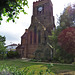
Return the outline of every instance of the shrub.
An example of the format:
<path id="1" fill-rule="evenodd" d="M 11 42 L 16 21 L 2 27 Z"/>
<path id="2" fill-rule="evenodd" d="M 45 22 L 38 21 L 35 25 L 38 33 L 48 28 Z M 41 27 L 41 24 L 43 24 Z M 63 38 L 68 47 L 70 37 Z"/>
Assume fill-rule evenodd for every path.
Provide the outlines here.
<path id="1" fill-rule="evenodd" d="M 47 45 L 44 46 L 43 44 L 41 50 L 39 47 L 35 52 L 35 57 L 33 57 L 39 61 L 46 61 L 46 62 L 51 60 L 51 50 L 49 46 Z M 46 47 L 45 48 L 45 46 L 46 46 Z"/>
<path id="2" fill-rule="evenodd" d="M 74 55 L 71 54 L 66 52 L 67 51 L 61 49 L 57 51 L 55 57 L 53 57 L 53 59 L 55 62 L 66 63 L 72 63 L 74 60 Z"/>
<path id="3" fill-rule="evenodd" d="M 1 66 L 0 67 L 0 75 L 25 75 L 23 71 L 18 70 L 16 67 L 10 67 L 12 66 L 8 67 L 7 65 L 3 65 Z"/>
<path id="4" fill-rule="evenodd" d="M 36 62 L 39 60 L 33 59 L 32 59 L 29 61 Z"/>
<path id="5" fill-rule="evenodd" d="M 7 53 L 7 57 L 10 58 L 19 58 L 19 55 L 17 51 L 10 51 Z"/>

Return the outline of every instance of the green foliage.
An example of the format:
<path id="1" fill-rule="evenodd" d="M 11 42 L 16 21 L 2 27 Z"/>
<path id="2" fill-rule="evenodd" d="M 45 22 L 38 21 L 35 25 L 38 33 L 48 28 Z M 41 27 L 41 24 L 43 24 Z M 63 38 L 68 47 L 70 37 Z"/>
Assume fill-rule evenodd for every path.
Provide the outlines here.
<path id="1" fill-rule="evenodd" d="M 65 35 L 61 35 L 61 32 L 62 32 L 62 34 L 64 34 L 68 32 L 66 30 L 65 33 L 62 32 L 66 28 L 66 26 L 58 26 L 57 29 L 55 29 L 55 31 L 52 31 L 52 35 L 49 36 L 49 43 L 50 43 L 50 45 L 53 47 L 54 54 L 53 54 L 53 60 L 52 60 L 53 62 L 60 62 L 60 63 L 72 63 L 74 59 L 74 56 L 72 54 L 70 54 L 73 48 L 75 47 L 73 46 L 74 44 L 70 46 L 70 45 L 69 46 L 66 46 L 67 45 L 74 39 L 70 39 L 70 38 L 73 38 L 73 36 L 74 34 L 73 33 L 75 32 L 72 32 L 73 35 L 69 37 L 69 36 L 67 36 L 67 39 L 65 39 Z M 70 52 L 68 53 L 68 52 L 64 51 L 64 48 L 62 49 L 59 42 L 58 42 L 58 36 L 59 36 L 59 34 L 62 36 L 59 38 L 60 39 L 60 38 L 63 38 L 60 41 L 65 42 L 65 43 L 62 45 L 65 46 L 65 48 L 67 48 L 68 51 L 70 49 Z M 71 32 L 71 30 L 73 31 L 72 29 L 68 29 L 68 31 L 70 31 Z M 66 42 L 68 39 L 70 39 L 69 42 Z M 65 39 L 65 41 L 63 41 Z M 71 49 L 69 47 L 71 47 Z M 72 42 L 73 43 L 73 42 Z M 69 48 L 69 49 L 68 49 Z M 74 53 L 74 52 L 73 53 Z"/>
<path id="2" fill-rule="evenodd" d="M 49 61 L 51 60 L 51 53 L 50 49 L 46 48 L 48 49 L 45 49 L 44 54 L 44 60 Z"/>
<path id="3" fill-rule="evenodd" d="M 20 57 L 17 51 L 8 51 L 7 56 L 9 58 L 19 58 Z"/>
<path id="4" fill-rule="evenodd" d="M 63 12 L 60 16 L 59 21 L 59 25 L 68 27 L 73 26 L 75 26 L 75 4 L 71 5 L 70 5 L 63 9 L 65 10 Z"/>
<path id="5" fill-rule="evenodd" d="M 3 38 L 0 34 L 0 42 L 3 42 L 4 45 L 5 39 L 5 35 Z"/>
<path id="6" fill-rule="evenodd" d="M 50 64 L 45 65 L 47 66 L 46 73 L 50 73 L 49 74 L 53 71 L 51 71 L 51 67 L 53 67 L 53 64 L 52 63 Z"/>
<path id="7" fill-rule="evenodd" d="M 1 55 L 0 53 L 0 59 L 6 59 L 7 58 L 7 54 L 6 53 L 2 53 Z"/>
<path id="8" fill-rule="evenodd" d="M 3 20 L 2 15 L 5 16 L 7 16 L 8 17 L 7 22 L 9 22 L 9 20 L 13 20 L 11 21 L 15 22 L 15 18 L 19 19 L 18 15 L 19 15 L 20 12 L 24 12 L 22 13 L 26 14 L 24 7 L 25 6 L 29 7 L 28 6 L 28 1 L 26 0 L 1 0 L 0 3 L 0 25 L 2 20 Z"/>
<path id="9" fill-rule="evenodd" d="M 54 62 L 66 63 L 72 63 L 74 60 L 74 56 L 72 54 L 68 53 L 64 50 L 60 48 L 61 49 L 55 50 L 57 51 L 55 57 L 53 59 L 56 61 Z"/>
<path id="10" fill-rule="evenodd" d="M 35 62 L 39 61 L 36 59 L 31 59 L 30 61 Z"/>
<path id="11" fill-rule="evenodd" d="M 4 59 L 6 56 L 6 47 L 4 46 L 5 44 L 5 35 L 3 38 L 0 34 L 0 59 Z"/>
<path id="12" fill-rule="evenodd" d="M 57 49 L 56 48 L 57 43 L 57 39 L 56 30 L 54 31 L 52 31 L 52 35 L 47 36 L 49 37 L 49 43 L 52 47 L 53 50 Z"/>
<path id="13" fill-rule="evenodd" d="M 10 67 L 12 66 L 8 67 L 9 66 L 5 65 L 0 66 L 0 75 L 41 75 L 45 74 L 46 75 L 51 75 L 49 74 L 54 75 L 53 71 L 52 73 L 51 70 L 48 69 L 50 69 L 51 65 L 49 64 L 48 66 L 49 68 L 45 67 L 47 66 L 39 65 L 34 65 L 27 67 L 23 67 L 25 68 L 18 69 L 15 67 Z"/>
<path id="14" fill-rule="evenodd" d="M 41 48 L 38 48 L 35 52 L 35 57 L 34 58 L 38 61 L 50 61 L 51 59 L 51 51 L 50 47 L 46 44 L 47 45 L 41 45 Z"/>
<path id="15" fill-rule="evenodd" d="M 50 37 L 50 40 L 52 40 L 52 43 L 54 46 L 53 46 L 55 49 L 56 52 L 55 53 L 54 57 L 53 57 L 54 61 L 58 61 L 63 63 L 72 63 L 73 60 L 74 60 L 74 56 L 72 54 L 70 54 L 71 52 L 70 51 L 74 50 L 72 48 L 74 48 L 74 46 L 72 47 L 71 43 L 73 43 L 73 42 L 71 42 L 72 40 L 74 41 L 73 39 L 69 39 L 72 38 L 73 36 L 70 35 L 67 35 L 67 36 L 65 35 L 65 33 L 67 33 L 67 31 L 62 32 L 64 29 L 66 29 L 67 27 L 74 26 L 75 25 L 75 4 L 74 5 L 70 5 L 65 8 L 62 14 L 60 15 L 60 17 L 59 17 L 59 26 L 56 28 L 56 30 L 52 32 L 54 32 L 54 34 L 52 34 L 52 36 Z M 60 41 L 64 42 L 64 44 L 63 43 L 58 42 L 58 36 L 61 35 L 61 37 L 59 37 Z M 63 45 L 63 47 L 66 47 L 64 48 L 63 49 L 61 48 L 60 44 L 62 44 Z M 68 54 L 66 51 L 63 51 L 67 49 L 69 52 Z M 69 32 L 72 30 L 73 31 L 72 29 L 68 29 Z M 56 40 L 53 39 L 56 38 Z M 68 42 L 67 40 L 69 40 Z M 62 32 L 62 35 L 61 32 Z M 74 32 L 71 32 L 74 33 Z M 55 42 L 53 43 L 53 42 Z M 64 35 L 63 34 L 64 34 Z M 73 35 L 74 35 L 74 34 Z M 55 35 L 55 36 L 54 35 Z M 54 36 L 54 37 L 53 36 Z M 66 36 L 66 37 L 65 37 Z M 67 37 L 67 38 L 66 37 Z M 69 44 L 70 43 L 70 44 Z M 71 48 L 70 47 L 71 47 Z"/>
<path id="16" fill-rule="evenodd" d="M 48 36 L 49 40 L 48 38 L 49 41 L 48 42 L 52 48 L 55 53 L 56 48 L 57 50 L 59 46 L 58 45 L 58 36 L 61 32 L 63 30 L 67 27 L 63 26 L 56 26 L 58 27 L 54 30 L 52 30 L 52 35 L 50 35 Z"/>
<path id="17" fill-rule="evenodd" d="M 11 59 L 6 60 L 8 59 L 5 60 L 0 60 L 0 67 L 5 64 L 7 64 L 8 67 L 11 67 L 9 66 L 13 67 L 17 67 L 17 69 L 21 69 L 24 70 L 24 68 L 24 67 L 28 67 L 34 65 L 41 65 L 45 66 L 51 63 L 45 63 L 47 62 L 43 63 L 45 62 L 40 63 L 42 62 L 32 62 L 21 59 L 13 59 L 15 60 Z M 75 65 L 71 65 L 69 64 L 65 65 L 67 64 L 53 64 L 53 67 L 50 67 L 50 70 L 55 73 L 58 73 L 66 71 L 75 71 Z M 23 68 L 23 69 L 22 69 L 22 68 Z"/>
<path id="18" fill-rule="evenodd" d="M 55 31 L 52 31 L 52 35 L 51 36 L 49 36 L 49 43 L 50 43 L 50 45 L 52 45 L 53 48 L 54 54 L 53 54 L 53 60 L 52 60 L 53 62 L 60 62 L 60 63 L 72 63 L 74 59 L 74 56 L 71 54 L 66 52 L 66 51 L 64 51 L 64 49 L 61 48 L 61 46 L 59 45 L 60 43 L 58 42 L 58 36 L 59 36 L 59 34 L 61 34 L 62 30 L 64 30 L 66 27 L 65 26 L 58 26 L 57 29 L 55 29 Z M 66 43 L 68 43 L 68 42 L 66 42 L 66 40 L 65 40 L 65 43 L 63 44 L 65 47 L 68 47 L 68 46 L 66 46 Z M 61 40 L 63 40 L 64 38 L 62 38 L 62 37 L 64 37 L 64 35 L 61 37 L 62 38 Z M 73 40 L 72 38 L 71 40 Z M 68 37 L 69 38 L 69 37 Z M 64 41 L 63 41 L 64 42 Z M 65 44 L 65 45 L 64 44 Z M 70 46 L 69 46 L 70 47 Z"/>
<path id="19" fill-rule="evenodd" d="M 16 67 L 10 67 L 12 66 L 8 67 L 7 65 L 3 65 L 1 66 L 0 67 L 0 75 L 25 75 L 23 71 L 18 70 Z"/>
<path id="20" fill-rule="evenodd" d="M 63 29 L 61 26 L 59 26 L 54 30 L 52 31 L 52 35 L 50 35 L 48 36 L 49 40 L 49 44 L 53 51 L 53 55 L 52 59 L 53 63 L 54 61 L 57 62 L 58 60 L 57 59 L 59 58 L 55 58 L 56 56 L 57 50 L 60 48 L 58 44 L 58 36 Z"/>
<path id="21" fill-rule="evenodd" d="M 36 50 L 35 55 L 35 57 L 34 58 L 38 60 L 41 60 L 43 51 L 41 50 Z"/>
<path id="22" fill-rule="evenodd" d="M 72 32 L 73 35 L 71 36 L 72 35 L 67 36 L 67 39 L 65 39 L 66 37 L 65 38 L 66 35 L 61 35 L 61 33 L 62 32 L 62 34 L 66 34 L 61 31 L 63 31 L 63 30 L 67 28 L 67 27 L 74 26 L 75 24 L 75 3 L 74 5 L 70 5 L 66 7 L 61 15 L 60 14 L 59 21 L 59 26 L 57 26 L 57 27 L 53 32 L 52 30 L 52 35 L 49 36 L 49 43 L 52 47 L 54 52 L 53 59 L 53 61 L 57 62 L 61 62 L 65 63 L 63 62 L 67 63 L 71 63 L 73 60 L 74 56 L 70 54 L 71 52 L 72 51 L 74 51 L 75 48 L 74 47 L 75 45 L 73 44 L 74 40 L 73 39 L 69 39 L 73 37 L 74 39 L 73 34 L 74 35 L 73 33 L 75 32 Z M 60 41 L 64 42 L 63 47 L 64 45 L 65 49 L 64 48 L 62 49 L 60 45 L 62 43 L 58 42 L 58 37 L 60 34 L 61 36 L 60 39 L 59 37 Z M 67 48 L 68 51 L 69 49 L 69 53 L 68 53 L 65 51 L 63 51 Z M 70 32 L 71 30 L 74 31 L 72 29 L 67 30 Z M 71 42 L 70 44 L 68 43 Z M 71 53 L 75 53 L 73 52 Z M 70 41 L 67 41 L 68 40 Z M 71 45 L 72 44 L 74 45 Z"/>

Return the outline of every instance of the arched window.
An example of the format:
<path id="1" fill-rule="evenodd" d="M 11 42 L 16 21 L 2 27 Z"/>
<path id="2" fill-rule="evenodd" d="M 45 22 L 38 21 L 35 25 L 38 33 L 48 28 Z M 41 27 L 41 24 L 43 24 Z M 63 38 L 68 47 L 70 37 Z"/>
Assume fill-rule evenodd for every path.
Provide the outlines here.
<path id="1" fill-rule="evenodd" d="M 41 43 L 41 33 L 39 29 L 38 34 L 38 43 Z"/>
<path id="2" fill-rule="evenodd" d="M 30 44 L 32 44 L 32 32 L 30 32 Z"/>
<path id="3" fill-rule="evenodd" d="M 46 31 L 44 31 L 44 41 L 46 44 L 46 38 L 47 40 L 46 35 Z"/>
<path id="4" fill-rule="evenodd" d="M 37 29 L 35 25 L 34 30 L 34 43 L 36 43 L 36 35 Z"/>

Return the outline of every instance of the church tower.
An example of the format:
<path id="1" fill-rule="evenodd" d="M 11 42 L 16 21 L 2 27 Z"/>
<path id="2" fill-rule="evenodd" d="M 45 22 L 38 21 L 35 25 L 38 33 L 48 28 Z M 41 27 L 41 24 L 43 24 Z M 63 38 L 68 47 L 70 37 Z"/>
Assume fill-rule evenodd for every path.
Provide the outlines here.
<path id="1" fill-rule="evenodd" d="M 28 58 L 34 58 L 35 51 L 39 48 L 41 48 L 42 44 L 47 44 L 48 35 L 51 35 L 51 29 L 52 31 L 54 27 L 55 28 L 54 20 L 53 11 L 53 5 L 51 1 L 52 0 L 38 0 L 40 1 L 33 2 L 33 14 L 31 20 L 31 24 L 29 28 L 27 29 L 26 30 L 24 34 L 22 35 L 21 40 L 21 46 L 20 44 L 17 48 L 17 50 L 21 56 L 21 57 Z"/>
<path id="2" fill-rule="evenodd" d="M 36 20 L 42 24 L 42 25 L 46 27 L 47 31 L 50 32 L 50 30 L 54 28 L 55 27 L 54 24 L 53 9 L 53 5 L 51 1 L 52 0 L 40 0 L 33 3 L 33 11 L 32 22 L 30 23 L 35 24 L 36 19 L 38 19 Z"/>

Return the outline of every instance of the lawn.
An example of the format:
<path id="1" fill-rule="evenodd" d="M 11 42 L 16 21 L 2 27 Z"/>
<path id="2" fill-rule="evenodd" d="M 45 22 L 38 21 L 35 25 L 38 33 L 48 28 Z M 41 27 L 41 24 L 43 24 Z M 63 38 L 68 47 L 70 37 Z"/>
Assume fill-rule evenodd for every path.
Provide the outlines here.
<path id="1" fill-rule="evenodd" d="M 50 63 L 43 63 L 39 62 L 41 63 L 36 62 L 26 61 L 22 59 L 12 59 L 14 60 L 11 59 L 9 60 L 0 60 L 0 66 L 4 64 L 6 64 L 8 66 L 14 66 L 18 68 L 18 69 L 30 66 L 35 65 L 44 65 L 46 66 Z M 75 65 L 67 64 L 53 64 L 53 67 L 51 67 L 52 72 L 57 73 L 68 71 L 75 71 Z"/>

